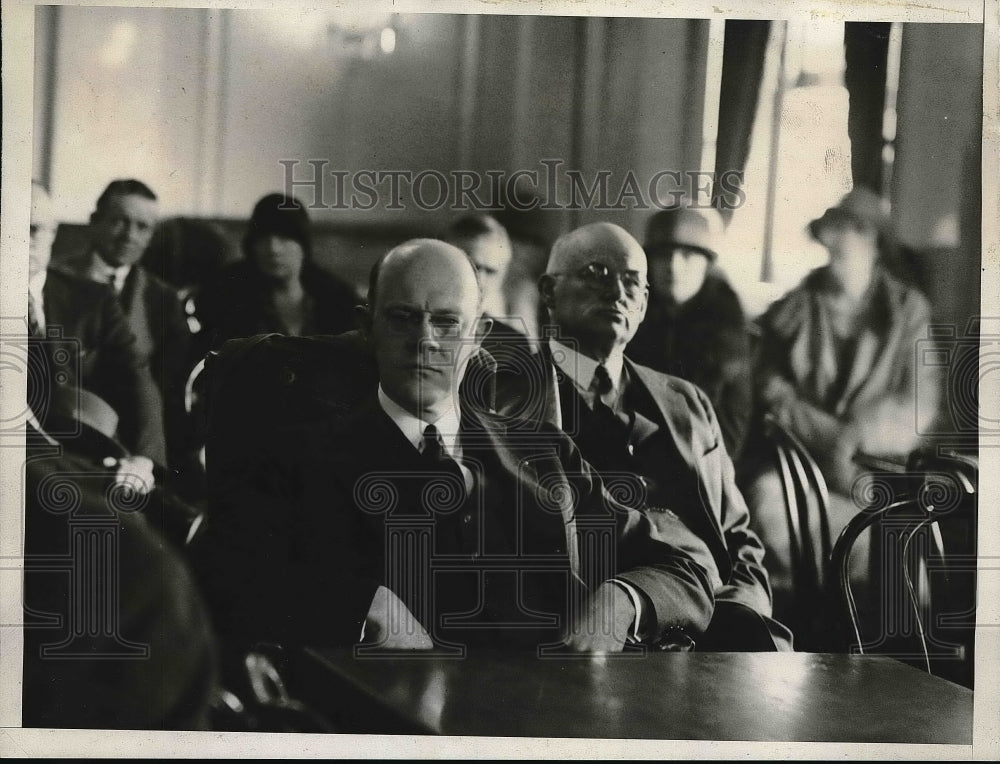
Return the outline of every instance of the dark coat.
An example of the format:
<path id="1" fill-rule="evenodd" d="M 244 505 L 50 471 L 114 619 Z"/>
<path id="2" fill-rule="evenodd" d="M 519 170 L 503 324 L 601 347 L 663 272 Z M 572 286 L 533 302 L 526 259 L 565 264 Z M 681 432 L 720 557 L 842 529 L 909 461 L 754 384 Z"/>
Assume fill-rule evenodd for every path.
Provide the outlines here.
<path id="1" fill-rule="evenodd" d="M 154 531 L 142 510 L 150 497 L 136 500 L 110 488 L 114 473 L 86 458 L 53 451 L 29 428 L 25 461 L 23 719 L 24 727 L 119 729 L 207 729 L 215 684 L 216 655 L 208 618 L 189 571 L 177 553 Z"/>
<path id="2" fill-rule="evenodd" d="M 565 624 L 567 595 L 586 591 L 612 575 L 628 581 L 650 598 L 656 636 L 676 625 L 699 634 L 710 620 L 718 577 L 714 561 L 704 545 L 677 520 L 665 519 L 656 530 L 642 514 L 615 503 L 565 434 L 548 425 L 514 424 L 473 406 L 463 406 L 463 458 L 474 465 L 489 488 L 484 494 L 475 493 L 464 511 L 438 516 L 428 512 L 428 474 L 417 465 L 417 454 L 378 405 L 369 387 L 366 401 L 341 417 L 342 401 L 324 401 L 292 361 L 254 372 L 264 385 L 272 375 L 317 394 L 311 418 L 286 420 L 283 427 L 270 429 L 260 448 L 212 473 L 212 452 L 225 450 L 226 433 L 215 431 L 209 443 L 211 517 L 199 555 L 220 627 L 230 639 L 280 641 L 287 644 L 344 645 L 356 643 L 375 589 L 390 579 L 400 563 L 386 554 L 387 528 L 393 520 L 433 521 L 436 552 L 448 555 L 459 572 L 491 568 L 489 559 L 477 559 L 468 546 L 491 519 L 507 528 L 521 527 L 523 546 L 508 547 L 506 559 L 538 580 L 524 584 L 526 601 L 557 617 L 555 627 Z M 576 534 L 611 528 L 606 554 L 592 554 Z M 398 592 L 415 613 L 428 612 L 428 604 Z M 485 601 L 487 613 L 504 609 L 499 597 Z M 487 545 L 497 538 L 495 526 L 483 536 Z M 284 394 L 301 403 L 303 396 L 289 390 Z M 552 576 L 561 577 L 559 586 L 552 587 Z M 436 632 L 436 618 L 427 627 Z M 224 395 L 232 402 L 232 387 Z"/>
<path id="3" fill-rule="evenodd" d="M 167 463 L 173 467 L 181 467 L 185 463 L 188 448 L 185 426 L 184 388 L 190 371 L 191 335 L 186 316 L 177 291 L 164 281 L 141 266 L 137 265 L 131 268 L 118 298 L 131 330 L 136 338 L 136 351 L 147 364 L 160 392 L 164 407 L 163 415 L 167 448 Z M 77 278 L 87 278 L 90 265 L 90 254 L 68 259 L 60 265 L 60 269 Z"/>
<path id="4" fill-rule="evenodd" d="M 45 323 L 50 333 L 61 328 L 61 337 L 70 341 L 72 363 L 61 364 L 52 356 L 57 342 L 51 335 L 42 343 L 32 343 L 40 347 L 44 343 L 52 374 L 48 377 L 50 385 L 55 380 L 67 388 L 77 385 L 98 395 L 111 405 L 119 416 L 118 434 L 121 440 L 133 453 L 146 456 L 161 464 L 166 464 L 162 399 L 150 371 L 148 355 L 142 351 L 115 296 L 108 287 L 52 269 L 48 273 L 43 291 Z M 58 374 L 64 370 L 68 376 L 64 378 Z"/>
<path id="5" fill-rule="evenodd" d="M 746 322 L 738 297 L 722 276 L 710 271 L 698 293 L 682 305 L 674 306 L 652 294 L 647 314 L 627 348 L 628 356 L 638 363 L 694 383 L 706 393 L 716 413 L 729 454 L 736 461 L 740 456 L 750 423 L 753 395 L 750 352 Z"/>
<path id="6" fill-rule="evenodd" d="M 261 276 L 250 261 L 242 260 L 225 267 L 214 281 L 204 286 L 196 298 L 196 310 L 205 338 L 206 350 L 218 348 L 226 340 L 274 332 L 288 334 L 270 300 L 271 286 Z M 337 334 L 355 328 L 354 308 L 359 302 L 353 289 L 341 280 L 312 264 L 303 266 L 301 281 L 309 304 L 309 314 L 300 336 Z"/>

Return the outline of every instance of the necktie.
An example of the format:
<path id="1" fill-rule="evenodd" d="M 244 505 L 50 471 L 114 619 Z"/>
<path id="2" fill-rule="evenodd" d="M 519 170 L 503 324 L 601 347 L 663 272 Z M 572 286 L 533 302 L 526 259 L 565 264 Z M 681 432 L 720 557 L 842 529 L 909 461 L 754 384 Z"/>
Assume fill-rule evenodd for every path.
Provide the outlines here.
<path id="1" fill-rule="evenodd" d="M 603 364 L 599 364 L 595 370 L 594 376 L 591 385 L 591 389 L 596 393 L 598 397 L 602 397 L 613 390 L 614 386 L 607 369 Z"/>
<path id="2" fill-rule="evenodd" d="M 468 486 L 465 476 L 456 460 L 449 456 L 446 450 L 440 432 L 432 423 L 424 429 L 422 455 L 428 464 L 429 470 L 436 472 L 443 472 L 459 480 L 457 484 L 463 487 L 463 494 L 467 494 Z"/>
<path id="3" fill-rule="evenodd" d="M 596 414 L 607 422 L 613 422 L 630 428 L 631 422 L 631 416 L 623 411 L 616 411 L 604 402 L 603 397 L 612 391 L 614 387 L 609 372 L 604 365 L 600 363 L 595 370 L 594 376 L 589 389 L 595 394 L 593 407 Z"/>

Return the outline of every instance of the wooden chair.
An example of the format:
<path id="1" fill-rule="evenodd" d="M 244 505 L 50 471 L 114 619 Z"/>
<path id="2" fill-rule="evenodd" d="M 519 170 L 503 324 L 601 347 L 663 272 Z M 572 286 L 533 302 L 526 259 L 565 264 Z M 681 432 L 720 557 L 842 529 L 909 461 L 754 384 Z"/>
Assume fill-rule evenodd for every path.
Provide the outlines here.
<path id="1" fill-rule="evenodd" d="M 910 457 L 905 472 L 879 473 L 873 477 L 881 481 L 870 506 L 851 520 L 841 533 L 833 550 L 832 565 L 837 574 L 836 588 L 845 628 L 845 647 L 849 652 L 887 654 L 968 686 L 972 687 L 975 615 L 976 529 L 978 478 L 978 459 L 951 450 L 919 450 Z M 879 553 L 880 622 L 863 624 L 849 578 L 850 556 L 861 534 L 872 529 Z"/>
<path id="2" fill-rule="evenodd" d="M 774 458 L 782 486 L 789 537 L 793 589 L 791 613 L 781 615 L 795 634 L 797 648 L 813 651 L 824 651 L 831 647 L 836 628 L 828 603 L 828 586 L 832 545 L 829 515 L 829 495 L 825 479 L 820 469 L 802 442 L 769 413 L 764 420 L 764 432 L 774 451 Z"/>

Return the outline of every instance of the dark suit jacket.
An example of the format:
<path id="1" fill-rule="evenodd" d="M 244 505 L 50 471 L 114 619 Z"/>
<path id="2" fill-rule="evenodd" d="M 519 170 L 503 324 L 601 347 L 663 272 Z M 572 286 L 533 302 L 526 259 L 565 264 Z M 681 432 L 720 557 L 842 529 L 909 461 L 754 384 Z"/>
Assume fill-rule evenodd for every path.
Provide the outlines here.
<path id="1" fill-rule="evenodd" d="M 78 385 L 98 395 L 110 404 L 119 415 L 119 438 L 134 453 L 146 456 L 161 464 L 166 464 L 162 399 L 151 375 L 147 357 L 142 353 L 117 300 L 108 287 L 71 276 L 52 268 L 48 273 L 43 292 L 45 321 L 49 330 L 61 329 L 63 339 L 70 340 L 73 362 L 62 365 L 52 354 L 56 344 L 52 336 L 43 343 L 33 343 L 40 348 L 44 346 L 56 383 L 63 379 L 58 372 L 67 371 L 66 386 Z"/>
<path id="2" fill-rule="evenodd" d="M 170 466 L 180 467 L 185 458 L 185 429 L 184 388 L 189 370 L 191 335 L 181 302 L 175 289 L 141 266 L 137 265 L 131 268 L 118 298 L 131 330 L 136 338 L 136 352 L 149 368 L 163 401 L 167 456 Z M 91 255 L 87 253 L 62 262 L 59 267 L 71 276 L 87 279 Z"/>
<path id="3" fill-rule="evenodd" d="M 159 729 L 208 729 L 209 705 L 215 690 L 216 649 L 205 609 L 183 560 L 152 527 L 142 511 L 145 500 L 133 501 L 109 488 L 114 473 L 85 458 L 47 446 L 29 427 L 25 467 L 25 523 L 23 723 L 25 727 Z M 108 540 L 107 546 L 86 542 Z"/>
<path id="4" fill-rule="evenodd" d="M 243 471 L 233 464 L 222 474 L 213 474 L 210 457 L 211 518 L 198 555 L 218 623 L 229 640 L 276 640 L 287 644 L 344 645 L 356 643 L 375 589 L 391 579 L 401 560 L 385 557 L 387 527 L 396 521 L 426 521 L 428 499 L 415 452 L 372 397 L 340 423 L 316 417 L 270 437 L 286 444 L 248 458 Z M 654 636 L 678 625 L 699 634 L 710 620 L 719 573 L 705 545 L 678 521 L 654 527 L 644 515 L 615 503 L 569 439 L 552 426 L 505 422 L 492 414 L 468 406 L 464 409 L 462 439 L 465 458 L 483 472 L 501 524 L 520 517 L 524 541 L 517 567 L 539 571 L 537 587 L 525 582 L 525 607 L 537 601 L 545 611 L 565 618 L 568 595 L 589 589 L 613 575 L 630 582 L 651 599 Z M 442 517 L 434 521 L 438 549 L 462 570 L 490 569 L 491 564 L 443 542 L 461 521 Z M 612 535 L 606 554 L 591 553 L 576 534 L 610 526 Z M 554 567 L 563 580 L 555 601 L 543 574 Z M 428 609 L 411 593 L 397 592 L 417 613 Z M 476 492 L 469 515 L 485 517 Z"/>
<path id="5" fill-rule="evenodd" d="M 705 393 L 689 382 L 657 372 L 626 360 L 626 367 L 633 383 L 643 385 L 659 409 L 658 423 L 667 429 L 688 469 L 687 473 L 672 480 L 695 480 L 704 515 L 689 521 L 693 530 L 709 547 L 724 583 L 715 593 L 717 601 L 732 601 L 742 603 L 765 617 L 771 614 L 771 594 L 768 576 L 763 564 L 763 547 L 759 538 L 750 530 L 747 505 L 735 483 L 733 464 L 726 451 L 717 419 Z M 558 372 L 546 347 L 538 354 L 535 368 L 497 369 L 497 408 L 499 412 L 531 412 L 535 418 L 562 426 L 563 411 L 559 393 Z M 655 521 L 662 514 L 650 513 Z"/>

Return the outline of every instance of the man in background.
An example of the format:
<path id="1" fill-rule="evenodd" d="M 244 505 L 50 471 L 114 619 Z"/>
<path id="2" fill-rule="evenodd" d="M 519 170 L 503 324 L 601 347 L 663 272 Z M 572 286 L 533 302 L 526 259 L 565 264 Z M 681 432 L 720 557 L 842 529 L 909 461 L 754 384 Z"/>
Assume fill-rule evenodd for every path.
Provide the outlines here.
<path id="1" fill-rule="evenodd" d="M 483 313 L 492 320 L 492 327 L 486 341 L 488 349 L 492 350 L 493 343 L 504 343 L 514 345 L 512 350 L 531 353 L 532 349 L 526 337 L 526 322 L 522 317 L 510 315 L 504 286 L 513 255 L 511 240 L 505 228 L 493 217 L 484 213 L 474 213 L 460 218 L 451 225 L 444 239 L 463 250 L 476 268 L 483 297 Z"/>
<path id="2" fill-rule="evenodd" d="M 56 266 L 70 275 L 105 285 L 115 296 L 136 340 L 135 351 L 148 366 L 162 399 L 167 453 L 164 464 L 175 470 L 192 468 L 186 442 L 184 398 L 184 390 L 188 369 L 191 336 L 183 307 L 176 290 L 138 263 L 148 244 L 159 217 L 157 197 L 147 185 L 135 179 L 119 179 L 111 182 L 98 199 L 90 219 L 90 247 Z"/>
<path id="3" fill-rule="evenodd" d="M 33 182 L 29 255 L 28 319 L 29 323 L 29 357 L 38 373 L 28 375 L 29 403 L 44 425 L 51 416 L 80 417 L 78 387 L 97 395 L 115 411 L 118 437 L 135 458 L 162 464 L 166 462 L 162 401 L 149 369 L 148 357 L 142 354 L 115 297 L 109 289 L 49 267 L 55 227 L 50 197 L 41 185 Z M 141 470 L 151 475 L 151 463 Z"/>

